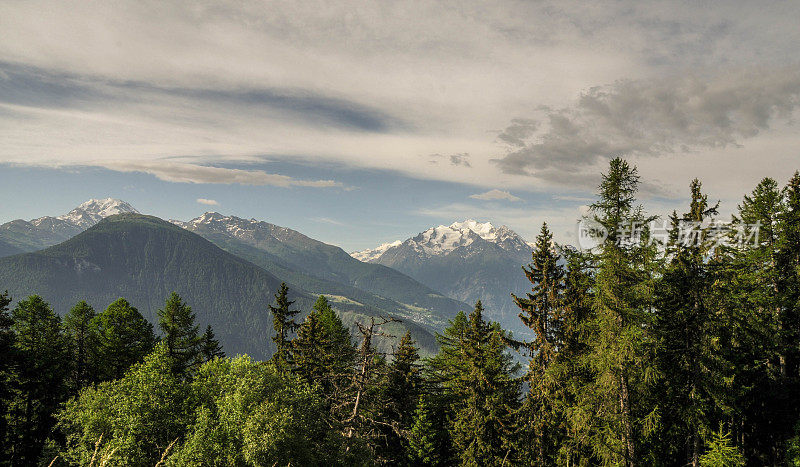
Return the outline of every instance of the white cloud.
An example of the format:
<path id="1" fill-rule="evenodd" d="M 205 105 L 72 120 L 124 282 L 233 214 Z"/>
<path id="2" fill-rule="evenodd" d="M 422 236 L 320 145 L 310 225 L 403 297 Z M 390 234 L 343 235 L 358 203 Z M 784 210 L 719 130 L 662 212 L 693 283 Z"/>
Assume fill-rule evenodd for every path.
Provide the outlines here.
<path id="1" fill-rule="evenodd" d="M 751 144 L 753 129 L 768 139 L 774 127 L 770 119 L 763 125 L 764 102 L 794 102 L 784 66 L 796 63 L 800 32 L 796 25 L 800 4 L 734 1 L 708 8 L 696 2 L 603 2 L 592 6 L 578 0 L 461 2 L 455 15 L 450 3 L 424 0 L 411 4 L 334 2 L 330 3 L 278 2 L 265 9 L 261 2 L 118 1 L 89 4 L 35 0 L 0 4 L 0 162 L 57 165 L 95 165 L 124 168 L 124 164 L 152 164 L 168 156 L 203 157 L 213 163 L 260 155 L 287 158 L 316 158 L 364 167 L 396 170 L 422 178 L 540 191 L 556 187 L 593 188 L 606 151 L 635 151 L 660 156 L 687 143 L 699 152 L 719 149 L 712 144 L 730 144 L 714 161 L 718 165 L 736 148 L 729 143 Z M 185 174 L 175 175 L 159 171 L 159 178 L 187 181 L 214 179 L 222 183 L 287 183 L 266 174 Z M 757 68 L 759 74 L 749 88 L 733 83 L 743 67 Z M 470 155 L 441 162 L 442 170 L 431 170 L 428 154 Z M 500 169 L 536 170 L 542 183 Z M 645 118 L 624 113 L 639 95 Z M 488 162 L 502 153 L 501 143 L 514 148 L 501 166 Z M 686 100 L 658 101 L 661 92 L 681 91 Z M 695 84 L 678 85 L 675 76 L 696 76 Z M 770 154 L 750 168 L 773 166 Z M 689 129 L 668 119 L 688 117 Z M 644 86 L 634 93 L 622 83 Z M 698 116 L 696 98 L 707 105 Z M 742 169 L 731 183 L 742 181 Z"/>
<path id="2" fill-rule="evenodd" d="M 199 198 L 195 200 L 197 201 L 196 202 L 203 205 L 214 206 L 219 206 L 219 203 L 215 200 L 211 199 Z"/>
<path id="3" fill-rule="evenodd" d="M 520 200 L 522 199 L 513 195 L 507 191 L 497 189 L 493 189 L 483 193 L 470 195 L 469 197 L 473 199 L 484 200 L 506 200 L 512 202 L 522 201 Z"/>

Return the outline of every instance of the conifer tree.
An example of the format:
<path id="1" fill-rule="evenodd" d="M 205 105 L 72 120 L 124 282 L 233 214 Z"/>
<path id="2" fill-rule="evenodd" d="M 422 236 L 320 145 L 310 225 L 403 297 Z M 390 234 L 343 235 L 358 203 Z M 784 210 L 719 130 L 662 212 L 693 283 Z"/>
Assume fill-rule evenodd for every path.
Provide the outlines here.
<path id="1" fill-rule="evenodd" d="M 522 433 L 524 446 L 533 462 L 540 465 L 551 464 L 555 462 L 561 438 L 560 428 L 563 424 L 556 408 L 556 400 L 557 384 L 550 369 L 563 345 L 561 325 L 565 310 L 564 283 L 565 274 L 563 269 L 558 263 L 558 259 L 551 234 L 545 223 L 537 237 L 530 266 L 522 269 L 532 285 L 532 290 L 525 299 L 512 294 L 514 301 L 521 310 L 519 316 L 523 324 L 532 330 L 535 335 L 534 341 L 523 343 L 530 357 L 528 372 L 526 376 L 530 388 L 523 407 Z"/>
<path id="2" fill-rule="evenodd" d="M 784 191 L 785 203 L 784 209 L 779 219 L 780 223 L 780 232 L 777 262 L 778 270 L 781 313 L 779 318 L 780 332 L 780 353 L 785 356 L 785 376 L 794 379 L 800 378 L 800 172 L 795 172 Z"/>
<path id="3" fill-rule="evenodd" d="M 442 422 L 441 417 L 437 417 L 427 397 L 421 397 L 414 412 L 412 425 L 409 432 L 408 439 L 407 457 L 409 465 L 420 466 L 434 466 L 445 465 L 446 460 L 444 442 L 441 428 Z"/>
<path id="4" fill-rule="evenodd" d="M 225 354 L 219 342 L 216 338 L 212 328 L 209 324 L 201 338 L 200 351 L 201 363 L 205 363 L 217 358 L 224 358 Z"/>
<path id="5" fill-rule="evenodd" d="M 482 303 L 478 301 L 466 321 L 456 318 L 441 340 L 443 344 L 442 353 L 431 361 L 445 392 L 450 392 L 450 431 L 456 455 L 462 465 L 500 465 L 504 462 L 513 463 L 515 456 L 513 434 L 515 430 L 513 413 L 518 409 L 518 385 L 511 374 L 516 370 L 507 351 L 506 342 L 502 331 L 496 323 L 489 323 L 484 320 Z"/>
<path id="6" fill-rule="evenodd" d="M 382 424 L 382 457 L 387 459 L 391 464 L 401 464 L 407 461 L 408 435 L 422 390 L 422 380 L 418 349 L 408 330 L 393 353 L 393 359 L 389 366 L 385 384 L 379 397 L 381 409 L 380 417 Z"/>
<path id="7" fill-rule="evenodd" d="M 19 302 L 12 313 L 13 323 L 12 328 L 15 334 L 14 351 L 18 358 L 15 377 L 16 381 L 11 407 L 10 428 L 11 435 L 7 445 L 11 455 L 11 465 L 34 465 L 38 463 L 41 452 L 55 422 L 53 415 L 59 404 L 66 398 L 65 383 L 66 376 L 69 372 L 69 343 L 63 332 L 60 318 L 41 297 L 35 295 Z"/>
<path id="8" fill-rule="evenodd" d="M 641 428 L 651 428 L 649 422 L 637 427 L 637 418 L 652 420 L 654 413 L 639 406 L 642 399 L 649 362 L 645 351 L 650 317 L 647 297 L 643 285 L 649 278 L 643 272 L 650 269 L 641 262 L 643 245 L 637 238 L 638 228 L 649 221 L 635 197 L 639 181 L 637 170 L 621 158 L 611 160 L 608 173 L 603 174 L 599 190 L 599 199 L 591 207 L 595 221 L 601 226 L 605 236 L 598 248 L 595 302 L 594 307 L 596 332 L 590 357 L 594 375 L 593 391 L 586 395 L 594 399 L 594 412 L 604 415 L 594 419 L 592 446 L 604 462 L 631 466 L 640 462 L 635 448 Z"/>
<path id="9" fill-rule="evenodd" d="M 0 445 L 8 446 L 10 441 L 7 437 L 7 425 L 9 413 L 9 405 L 11 401 L 14 366 L 16 355 L 14 351 L 14 334 L 12 328 L 13 321 L 8 312 L 10 304 L 12 300 L 7 291 L 0 295 L 0 355 L 4 356 L 0 360 Z M 10 452 L 4 448 L 0 450 L 0 465 L 5 465 L 10 462 Z"/>
<path id="10" fill-rule="evenodd" d="M 295 302 L 288 299 L 288 288 L 285 283 L 281 283 L 279 291 L 275 295 L 276 306 L 269 305 L 273 320 L 273 327 L 275 334 L 272 338 L 275 344 L 276 349 L 272 359 L 279 368 L 289 368 L 293 363 L 290 335 L 297 329 L 297 324 L 293 318 L 299 313 L 299 310 L 291 310 L 291 306 Z"/>
<path id="11" fill-rule="evenodd" d="M 188 376 L 193 366 L 199 361 L 202 342 L 198 332 L 198 327 L 195 323 L 195 316 L 190 307 L 185 304 L 177 293 L 172 292 L 166 301 L 164 308 L 158 310 L 159 326 L 163 334 L 163 341 L 168 357 L 173 361 L 173 373 L 179 377 Z"/>
<path id="12" fill-rule="evenodd" d="M 111 380 L 121 378 L 126 370 L 134 364 L 139 362 L 154 348 L 156 341 L 152 325 L 127 300 L 120 298 L 111 304 L 95 318 L 97 325 L 100 357 L 99 358 L 99 372 L 101 380 Z"/>
<path id="13" fill-rule="evenodd" d="M 297 373 L 304 377 L 312 384 L 317 383 L 321 384 L 324 394 L 332 401 L 340 399 L 349 379 L 353 367 L 355 352 L 348 329 L 344 327 L 341 320 L 335 313 L 324 296 L 320 296 L 311 311 L 299 327 L 297 331 L 297 337 L 291 342 L 294 363 Z"/>
<path id="14" fill-rule="evenodd" d="M 696 179 L 691 182 L 691 200 L 689 212 L 680 217 L 673 213 L 669 241 L 666 246 L 669 262 L 659 284 L 656 303 L 656 317 L 653 330 L 660 373 L 669 378 L 671 384 L 659 386 L 663 430 L 658 440 L 665 450 L 659 452 L 659 458 L 678 464 L 699 466 L 703 434 L 711 429 L 709 423 L 721 414 L 715 403 L 723 394 L 723 364 L 720 360 L 717 324 L 710 303 L 710 292 L 716 280 L 707 262 L 715 242 L 710 233 L 712 216 L 716 215 L 718 204 L 711 206 L 701 188 L 701 183 Z"/>
<path id="15" fill-rule="evenodd" d="M 72 356 L 72 366 L 71 389 L 77 393 L 86 385 L 97 381 L 98 338 L 95 318 L 96 314 L 93 308 L 84 301 L 79 301 L 64 318 L 64 325 L 65 331 L 70 340 Z"/>

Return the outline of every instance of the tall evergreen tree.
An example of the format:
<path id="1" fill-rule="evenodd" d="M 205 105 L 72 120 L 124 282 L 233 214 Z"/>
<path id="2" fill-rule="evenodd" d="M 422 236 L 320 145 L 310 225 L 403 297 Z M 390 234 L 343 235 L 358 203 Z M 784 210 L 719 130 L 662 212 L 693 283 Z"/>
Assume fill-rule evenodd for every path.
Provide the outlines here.
<path id="1" fill-rule="evenodd" d="M 451 395 L 449 428 L 456 455 L 462 465 L 501 465 L 505 462 L 513 463 L 516 456 L 513 435 L 515 431 L 514 413 L 518 408 L 518 385 L 511 374 L 516 370 L 507 351 L 505 336 L 498 325 L 484 321 L 482 304 L 479 300 L 467 319 L 457 317 L 442 337 L 442 352 L 430 362 L 443 388 Z"/>
<path id="2" fill-rule="evenodd" d="M 18 358 L 18 364 L 16 370 L 16 382 L 11 406 L 10 427 L 11 435 L 8 444 L 12 465 L 34 465 L 38 463 L 41 452 L 55 422 L 53 415 L 58 406 L 66 397 L 65 382 L 69 367 L 69 343 L 63 332 L 60 318 L 41 297 L 35 295 L 19 302 L 12 313 L 13 321 L 12 328 L 15 334 L 14 350 Z"/>
<path id="3" fill-rule="evenodd" d="M 297 337 L 291 342 L 293 357 L 297 373 L 304 377 L 312 384 L 317 383 L 321 385 L 325 394 L 331 402 L 339 400 L 343 397 L 343 392 L 349 381 L 353 368 L 355 352 L 348 329 L 344 327 L 341 320 L 335 313 L 324 296 L 320 296 L 311 311 L 299 327 L 297 333 Z"/>
<path id="4" fill-rule="evenodd" d="M 159 326 L 163 334 L 163 340 L 168 356 L 173 361 L 173 372 L 180 377 L 188 376 L 200 359 L 202 340 L 198 332 L 198 327 L 195 323 L 195 316 L 190 307 L 185 304 L 177 293 L 173 292 L 166 300 L 164 308 L 158 310 Z"/>
<path id="5" fill-rule="evenodd" d="M 556 400 L 557 384 L 550 369 L 563 345 L 561 325 L 565 312 L 564 282 L 565 274 L 563 268 L 558 262 L 559 258 L 555 250 L 552 234 L 544 223 L 537 237 L 530 266 L 522 269 L 532 285 L 532 289 L 524 299 L 512 294 L 514 301 L 521 310 L 519 316 L 523 324 L 532 330 L 535 335 L 534 340 L 524 344 L 530 357 L 528 371 L 526 378 L 530 388 L 523 407 L 522 428 L 524 447 L 531 459 L 538 465 L 543 465 L 555 463 L 562 437 L 561 428 L 563 422 L 556 408 Z"/>
<path id="6" fill-rule="evenodd" d="M 152 325 L 127 300 L 120 298 L 111 304 L 95 318 L 97 325 L 99 346 L 99 372 L 101 380 L 111 380 L 121 378 L 126 370 L 134 364 L 139 362 L 154 348 L 156 341 Z"/>
<path id="7" fill-rule="evenodd" d="M 408 330 L 393 353 L 393 360 L 389 366 L 385 384 L 379 398 L 382 408 L 380 416 L 381 420 L 386 425 L 382 425 L 382 457 L 386 458 L 389 463 L 397 465 L 403 464 L 409 461 L 406 455 L 408 448 L 408 437 L 413 421 L 414 414 L 422 392 L 422 378 L 418 349 Z"/>
<path id="8" fill-rule="evenodd" d="M 64 318 L 64 325 L 65 331 L 70 340 L 72 356 L 72 374 L 70 380 L 71 390 L 77 393 L 86 385 L 97 381 L 98 361 L 98 336 L 95 319 L 96 314 L 93 308 L 84 301 L 79 301 Z"/>
<path id="9" fill-rule="evenodd" d="M 780 233 L 777 256 L 779 296 L 781 311 L 779 319 L 780 331 L 780 353 L 785 356 L 785 375 L 794 379 L 800 378 L 800 172 L 795 172 L 784 191 L 785 202 L 784 209 L 779 219 L 780 223 Z"/>
<path id="10" fill-rule="evenodd" d="M 598 249 L 595 302 L 596 333 L 590 357 L 594 373 L 594 388 L 589 395 L 594 399 L 595 413 L 592 444 L 602 461 L 630 466 L 637 464 L 640 458 L 636 450 L 637 439 L 644 429 L 652 428 L 647 424 L 636 424 L 639 418 L 651 420 L 654 414 L 641 405 L 649 363 L 645 352 L 650 318 L 645 283 L 649 278 L 644 273 L 650 269 L 641 262 L 644 245 L 637 238 L 640 227 L 649 221 L 635 197 L 639 181 L 637 170 L 621 158 L 611 160 L 608 173 L 603 174 L 597 201 L 590 207 L 595 219 L 606 235 Z"/>
<path id="11" fill-rule="evenodd" d="M 689 212 L 680 217 L 673 214 L 669 240 L 666 246 L 669 262 L 659 283 L 656 305 L 657 312 L 653 330 L 660 373 L 669 378 L 670 384 L 659 388 L 663 427 L 659 444 L 666 449 L 659 452 L 659 457 L 675 464 L 699 466 L 703 435 L 710 430 L 714 419 L 722 416 L 715 403 L 724 391 L 722 377 L 724 370 L 720 355 L 717 324 L 711 302 L 710 292 L 715 280 L 707 261 L 714 245 L 710 222 L 717 213 L 718 204 L 711 206 L 701 188 L 701 183 L 696 179 L 691 182 L 691 200 Z"/>
<path id="12" fill-rule="evenodd" d="M 268 305 L 273 317 L 273 327 L 275 334 L 272 338 L 275 344 L 276 349 L 272 359 L 280 368 L 289 368 L 293 363 L 291 343 L 291 334 L 299 327 L 293 318 L 299 313 L 299 310 L 291 310 L 291 306 L 295 302 L 288 299 L 288 288 L 285 283 L 281 283 L 279 291 L 275 295 L 276 305 Z"/>
<path id="13" fill-rule="evenodd" d="M 7 426 L 9 414 L 9 405 L 11 401 L 12 393 L 12 384 L 16 355 L 14 351 L 14 335 L 12 327 L 13 323 L 12 317 L 8 313 L 10 304 L 12 300 L 7 291 L 0 295 L 0 355 L 3 355 L 0 359 L 0 445 L 5 446 L 10 446 L 10 441 L 7 436 L 8 431 Z M 3 447 L 0 451 L 0 465 L 7 465 L 10 461 L 10 451 Z"/>

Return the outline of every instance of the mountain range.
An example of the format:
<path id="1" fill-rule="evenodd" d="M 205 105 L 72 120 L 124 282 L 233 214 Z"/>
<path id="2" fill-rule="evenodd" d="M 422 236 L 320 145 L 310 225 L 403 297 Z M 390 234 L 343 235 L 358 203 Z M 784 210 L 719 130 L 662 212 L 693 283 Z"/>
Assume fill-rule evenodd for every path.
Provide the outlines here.
<path id="1" fill-rule="evenodd" d="M 530 261 L 531 245 L 509 228 L 470 220 L 430 228 L 414 237 L 349 254 L 340 248 L 314 239 L 294 230 L 262 221 L 209 212 L 189 221 L 169 220 L 142 215 L 125 201 L 109 198 L 88 200 L 65 215 L 13 221 L 0 225 L 0 285 L 18 296 L 40 292 L 63 313 L 79 299 L 92 299 L 95 306 L 102 306 L 123 295 L 153 321 L 164 297 L 172 290 L 184 293 L 205 323 L 214 325 L 229 351 L 242 351 L 258 356 L 270 354 L 272 342 L 263 335 L 268 314 L 265 310 L 281 280 L 289 284 L 301 309 L 309 310 L 315 296 L 325 294 L 348 325 L 370 316 L 391 315 L 404 321 L 391 332 L 395 334 L 410 329 L 426 354 L 436 349 L 434 337 L 459 310 L 469 310 L 477 299 L 483 300 L 487 315 L 515 332 L 522 331 L 510 293 L 524 293 L 530 286 L 519 268 Z M 242 275 L 242 287 L 228 273 L 233 270 Z M 215 259 L 207 265 L 202 257 Z M 380 343 L 388 349 L 393 342 Z"/>
<path id="2" fill-rule="evenodd" d="M 65 216 L 13 221 L 0 226 L 5 242 L 13 247 L 8 251 L 0 250 L 0 256 L 17 255 L 0 260 L 0 284 L 17 296 L 32 293 L 41 293 L 62 313 L 81 298 L 100 306 L 120 296 L 125 296 L 153 321 L 166 293 L 172 290 L 187 290 L 200 319 L 208 318 L 209 323 L 223 326 L 220 336 L 227 348 L 245 351 L 254 355 L 269 354 L 272 341 L 260 342 L 258 336 L 238 332 L 233 327 L 257 322 L 262 333 L 264 323 L 250 316 L 254 304 L 263 311 L 280 281 L 289 283 L 301 309 L 309 310 L 315 296 L 325 294 L 347 325 L 354 326 L 356 320 L 371 316 L 389 315 L 403 319 L 388 333 L 399 335 L 410 329 L 425 354 L 436 350 L 434 335 L 460 310 L 467 309 L 468 305 L 446 297 L 401 273 L 381 265 L 361 263 L 337 247 L 320 242 L 293 230 L 264 222 L 208 213 L 188 222 L 173 221 L 169 224 L 154 217 L 142 216 L 129 204 L 119 200 L 89 200 Z M 201 236 L 218 248 L 215 255 L 228 254 L 228 261 L 245 261 L 250 267 L 239 272 L 247 280 L 263 282 L 263 290 L 241 288 L 241 304 L 231 305 L 230 291 L 202 294 L 186 284 L 185 277 L 202 277 L 215 288 L 225 284 L 228 290 L 238 290 L 235 282 L 229 282 L 223 271 L 216 271 L 191 254 L 207 250 L 207 244 L 197 241 Z M 146 250 L 131 248 L 131 239 L 150 236 L 155 230 L 160 232 Z M 164 256 L 159 253 L 173 251 L 175 243 L 188 249 L 185 257 Z M 215 317 L 218 309 L 236 309 L 229 322 Z M 174 237 L 178 231 L 197 238 L 191 241 Z M 23 251 L 53 246 L 24 256 L 17 254 Z M 75 232 L 79 234 L 61 243 L 63 237 Z M 391 341 L 379 343 L 388 350 Z M 240 337 L 246 344 L 235 344 Z M 112 269 L 120 274 L 105 274 Z M 113 269 L 114 263 L 124 269 Z"/>
<path id="3" fill-rule="evenodd" d="M 502 324 L 505 328 L 518 332 L 524 332 L 517 315 L 519 311 L 512 299 L 511 293 L 522 294 L 529 290 L 531 286 L 520 268 L 531 261 L 532 246 L 519 235 L 505 226 L 496 227 L 489 222 L 480 223 L 473 219 L 430 228 L 411 238 L 384 244 L 375 248 L 351 253 L 354 258 L 371 263 L 390 267 L 405 274 L 454 299 L 469 303 L 481 300 L 486 310 L 486 315 Z"/>

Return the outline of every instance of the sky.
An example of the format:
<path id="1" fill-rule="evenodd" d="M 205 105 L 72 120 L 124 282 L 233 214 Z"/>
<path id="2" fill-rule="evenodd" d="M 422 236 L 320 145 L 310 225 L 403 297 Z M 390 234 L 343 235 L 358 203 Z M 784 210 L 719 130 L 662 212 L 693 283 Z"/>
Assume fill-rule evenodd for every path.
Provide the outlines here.
<path id="1" fill-rule="evenodd" d="M 209 210 L 276 223 L 351 251 L 409 237 L 431 226 L 472 218 L 507 225 L 531 241 L 546 220 L 559 242 L 574 240 L 576 221 L 591 201 L 610 157 L 623 156 L 638 167 L 642 182 L 639 199 L 651 213 L 662 214 L 687 206 L 689 181 L 697 176 L 727 217 L 762 177 L 773 177 L 782 185 L 800 165 L 800 136 L 796 122 L 800 100 L 800 2 L 744 1 L 514 1 L 304 2 L 111 1 L 97 2 L 0 0 L 0 222 L 64 213 L 89 198 L 115 197 L 128 201 L 141 212 L 186 221 Z"/>

